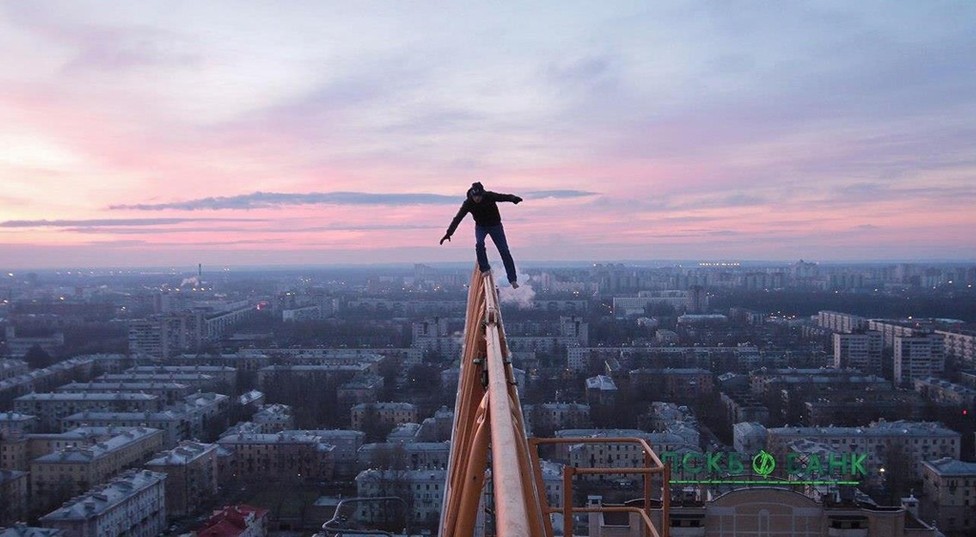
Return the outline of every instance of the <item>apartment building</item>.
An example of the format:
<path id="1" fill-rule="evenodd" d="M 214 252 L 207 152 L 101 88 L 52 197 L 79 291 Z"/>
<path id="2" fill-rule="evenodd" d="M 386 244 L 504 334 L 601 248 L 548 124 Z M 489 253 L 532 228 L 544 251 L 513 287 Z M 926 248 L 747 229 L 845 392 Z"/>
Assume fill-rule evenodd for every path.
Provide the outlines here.
<path id="1" fill-rule="evenodd" d="M 388 496 L 399 496 L 405 499 L 409 515 L 415 524 L 432 524 L 438 521 L 442 507 L 446 476 L 446 470 L 380 470 L 372 469 L 360 472 L 356 477 L 357 496 L 365 498 Z M 360 502 L 356 513 L 360 520 L 368 523 L 382 520 L 388 506 L 380 502 Z"/>
<path id="2" fill-rule="evenodd" d="M 216 442 L 219 446 L 234 452 L 231 473 L 238 478 L 257 480 L 267 479 L 328 480 L 333 478 L 335 471 L 334 446 L 323 441 L 321 437 L 307 431 L 285 431 L 273 434 L 253 433 L 240 433 L 223 436 Z"/>
<path id="3" fill-rule="evenodd" d="M 78 393 L 145 393 L 155 395 L 161 398 L 164 405 L 173 405 L 194 391 L 190 385 L 173 382 L 98 382 L 79 383 L 74 382 L 56 388 L 54 392 L 61 393 L 67 392 Z"/>
<path id="4" fill-rule="evenodd" d="M 105 373 L 94 380 L 100 383 L 174 383 L 191 386 L 191 391 L 204 390 L 213 390 L 222 387 L 220 378 L 206 373 L 188 372 L 171 372 L 165 373 L 127 371 L 117 373 Z"/>
<path id="5" fill-rule="evenodd" d="M 367 374 L 355 378 L 339 386 L 337 390 L 337 398 L 339 406 L 351 406 L 363 403 L 373 403 L 378 402 L 380 393 L 384 386 L 385 382 L 382 376 Z"/>
<path id="6" fill-rule="evenodd" d="M 259 426 L 257 432 L 266 433 L 275 433 L 287 430 L 293 430 L 295 427 L 295 419 L 291 407 L 283 404 L 273 404 L 269 405 L 264 405 L 252 416 L 251 421 Z"/>
<path id="7" fill-rule="evenodd" d="M 357 471 L 356 465 L 358 458 L 358 450 L 364 443 L 365 435 L 362 431 L 339 429 L 313 430 L 307 432 L 318 437 L 327 444 L 334 446 L 333 457 L 335 464 L 335 472 L 337 477 L 346 478 L 354 477 Z"/>
<path id="8" fill-rule="evenodd" d="M 358 466 L 360 470 L 373 469 L 407 469 L 412 470 L 435 469 L 447 469 L 450 447 L 449 442 L 409 442 L 407 443 L 374 443 L 362 445 L 358 452 Z"/>
<path id="9" fill-rule="evenodd" d="M 873 319 L 868 321 L 868 330 L 882 333 L 883 342 L 885 349 L 892 349 L 895 344 L 895 337 L 912 337 L 926 335 L 932 332 L 929 328 L 920 326 L 918 323 L 907 321 Z"/>
<path id="10" fill-rule="evenodd" d="M 0 470 L 0 508 L 0 527 L 28 519 L 28 495 L 29 477 L 27 472 L 15 470 Z"/>
<path id="11" fill-rule="evenodd" d="M 394 426 L 405 423 L 419 423 L 419 410 L 415 404 L 403 402 L 381 402 L 377 403 L 355 405 L 351 410 L 352 429 L 362 430 L 367 422 L 381 424 L 385 426 Z"/>
<path id="12" fill-rule="evenodd" d="M 652 509 L 650 517 L 659 529 L 664 524 L 668 525 L 672 537 L 739 537 L 745 536 L 834 537 L 937 537 L 944 535 L 932 526 L 919 521 L 910 505 L 880 506 L 862 499 L 841 497 L 832 495 L 816 500 L 786 488 L 762 487 L 736 489 L 715 497 L 672 502 L 669 511 L 670 520 L 662 521 L 662 512 L 659 508 Z M 589 515 L 589 535 L 632 537 L 640 536 L 642 523 L 635 514 L 594 513 Z M 603 504 L 601 496 L 590 496 L 588 506 L 597 507 Z"/>
<path id="13" fill-rule="evenodd" d="M 336 380 L 343 381 L 349 380 L 359 375 L 365 375 L 371 371 L 371 365 L 367 363 L 357 363 L 353 364 L 301 365 L 275 365 L 262 368 L 258 371 L 258 386 L 263 390 L 267 390 L 276 383 L 292 384 L 301 379 L 324 383 Z"/>
<path id="14" fill-rule="evenodd" d="M 145 463 L 144 468 L 167 475 L 165 491 L 167 513 L 171 517 L 183 516 L 194 513 L 201 504 L 216 497 L 218 493 L 217 454 L 217 445 L 192 442 L 182 442 L 175 448 L 161 453 L 156 457 Z"/>
<path id="15" fill-rule="evenodd" d="M 976 389 L 966 386 L 949 382 L 938 378 L 931 377 L 916 379 L 914 382 L 915 391 L 922 395 L 925 399 L 941 405 L 946 405 L 962 407 L 971 411 L 976 408 Z"/>
<path id="16" fill-rule="evenodd" d="M 43 432 L 61 431 L 61 419 L 74 414 L 87 411 L 98 412 L 154 412 L 163 410 L 163 400 L 155 395 L 136 393 L 32 393 L 17 398 L 14 402 L 14 412 L 37 416 L 37 430 Z"/>
<path id="17" fill-rule="evenodd" d="M 26 362 L 18 359 L 14 359 L 0 358 L 0 380 L 4 380 L 10 378 L 29 373 L 29 368 Z"/>
<path id="18" fill-rule="evenodd" d="M 166 475 L 146 470 L 131 470 L 107 484 L 98 486 L 40 518 L 41 526 L 64 531 L 64 537 L 156 537 L 166 528 L 165 485 Z"/>
<path id="19" fill-rule="evenodd" d="M 934 376 L 939 376 L 944 372 L 945 360 L 944 344 L 941 336 L 936 334 L 927 334 L 923 335 L 903 336 L 894 336 L 894 382 L 896 386 L 912 386 L 914 380 Z"/>
<path id="20" fill-rule="evenodd" d="M 599 375 L 585 379 L 585 393 L 586 399 L 589 404 L 609 405 L 613 404 L 616 399 L 618 389 L 612 377 L 605 375 Z"/>
<path id="21" fill-rule="evenodd" d="M 191 438 L 191 418 L 186 412 L 167 410 L 160 412 L 84 412 L 73 414 L 62 419 L 62 428 L 67 431 L 81 427 L 115 428 L 122 427 L 147 427 L 163 431 L 163 440 L 162 449 L 170 449 L 176 446 L 179 441 Z"/>
<path id="22" fill-rule="evenodd" d="M 69 447 L 34 459 L 30 463 L 32 503 L 35 507 L 44 508 L 53 502 L 62 501 L 110 478 L 128 468 L 141 464 L 162 448 L 163 431 L 146 428 L 134 428 L 126 430 L 120 434 L 88 446 Z"/>
<path id="23" fill-rule="evenodd" d="M 835 333 L 851 333 L 865 330 L 868 326 L 868 319 L 856 315 L 833 311 L 823 310 L 818 312 L 816 319 L 816 325 L 829 330 Z"/>
<path id="24" fill-rule="evenodd" d="M 180 366 L 172 365 L 160 366 L 155 365 L 151 366 L 137 366 L 130 368 L 123 372 L 138 375 L 157 375 L 161 382 L 167 375 L 194 374 L 199 374 L 211 376 L 217 380 L 217 382 L 226 384 L 232 391 L 236 388 L 237 374 L 237 370 L 232 367 L 208 365 L 196 365 Z"/>
<path id="25" fill-rule="evenodd" d="M 6 412 L 0 412 L 0 441 L 6 437 L 18 437 L 33 432 L 36 427 L 37 417 L 10 411 Z"/>
<path id="26" fill-rule="evenodd" d="M 532 435 L 536 430 L 547 431 L 553 431 L 561 429 L 585 428 L 590 426 L 590 405 L 583 403 L 543 403 L 536 405 L 523 405 L 523 415 L 527 431 Z"/>
<path id="27" fill-rule="evenodd" d="M 976 533 L 976 463 L 960 461 L 954 458 L 948 457 L 924 462 L 922 466 L 923 493 L 921 506 L 923 516 L 934 519 L 938 528 L 950 535 L 963 534 L 970 535 Z"/>
<path id="28" fill-rule="evenodd" d="M 933 422 L 879 421 L 863 427 L 785 427 L 768 429 L 767 450 L 778 457 L 786 455 L 792 442 L 807 440 L 830 446 L 839 452 L 855 452 L 868 455 L 864 462 L 867 472 L 872 473 L 892 463 L 904 464 L 904 470 L 916 478 L 921 478 L 923 461 L 944 457 L 959 458 L 961 437 L 959 433 Z M 901 461 L 888 461 L 890 454 L 898 454 Z"/>
<path id="29" fill-rule="evenodd" d="M 971 368 L 976 367 L 976 333 L 969 331 L 936 330 L 935 334 L 942 336 L 944 341 L 946 358 L 951 358 L 955 360 L 965 367 Z"/>
<path id="30" fill-rule="evenodd" d="M 0 528 L 0 537 L 64 537 L 64 532 L 56 529 L 36 527 L 32 527 L 22 523 L 18 523 L 6 528 Z"/>
<path id="31" fill-rule="evenodd" d="M 852 369 L 868 374 L 880 375 L 882 371 L 882 362 L 883 340 L 880 332 L 863 331 L 855 333 L 833 333 L 833 345 L 834 367 L 838 369 Z"/>
<path id="32" fill-rule="evenodd" d="M 64 433 L 34 433 L 0 440 L 0 460 L 3 469 L 30 471 L 30 461 L 36 458 L 68 447 L 87 446 L 120 434 L 125 429 L 91 428 L 80 428 Z"/>
<path id="33" fill-rule="evenodd" d="M 714 390 L 714 374 L 708 369 L 694 367 L 692 368 L 642 368 L 629 371 L 631 386 L 638 389 L 651 390 L 661 394 L 661 397 L 684 399 L 694 398 L 709 394 Z"/>

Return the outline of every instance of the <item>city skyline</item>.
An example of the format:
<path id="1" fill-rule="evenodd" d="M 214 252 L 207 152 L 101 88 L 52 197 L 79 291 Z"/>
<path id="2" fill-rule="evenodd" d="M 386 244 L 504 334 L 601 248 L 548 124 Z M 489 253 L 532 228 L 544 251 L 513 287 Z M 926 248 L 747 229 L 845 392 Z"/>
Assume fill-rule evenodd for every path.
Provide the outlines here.
<path id="1" fill-rule="evenodd" d="M 0 47 L 8 64 L 0 75 L 0 255 L 3 268 L 383 264 L 473 262 L 471 218 L 462 223 L 451 244 L 437 245 L 472 181 L 482 181 L 489 190 L 519 194 L 525 203 L 500 207 L 516 261 L 527 264 L 609 260 L 904 261 L 973 261 L 976 257 L 976 130 L 976 37 L 969 27 L 976 13 L 974 4 L 821 3 L 805 5 L 610 2 L 491 5 L 294 3 L 120 4 L 45 1 L 28 3 L 0 2 Z"/>

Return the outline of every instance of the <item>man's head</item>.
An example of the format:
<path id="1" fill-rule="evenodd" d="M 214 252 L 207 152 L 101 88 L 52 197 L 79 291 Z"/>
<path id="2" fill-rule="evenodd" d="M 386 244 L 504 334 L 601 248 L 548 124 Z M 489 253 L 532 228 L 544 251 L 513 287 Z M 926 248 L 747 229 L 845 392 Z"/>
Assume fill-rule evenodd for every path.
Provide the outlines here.
<path id="1" fill-rule="evenodd" d="M 481 203 L 485 191 L 483 185 L 479 182 L 474 182 L 467 192 L 469 198 L 477 203 Z"/>

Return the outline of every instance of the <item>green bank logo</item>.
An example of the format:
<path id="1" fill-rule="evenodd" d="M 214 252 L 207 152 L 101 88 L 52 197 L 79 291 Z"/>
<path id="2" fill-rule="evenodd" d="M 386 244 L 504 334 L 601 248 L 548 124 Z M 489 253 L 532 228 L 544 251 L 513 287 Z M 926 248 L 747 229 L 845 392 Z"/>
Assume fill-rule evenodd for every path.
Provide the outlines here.
<path id="1" fill-rule="evenodd" d="M 762 449 L 752 460 L 753 471 L 757 474 L 765 478 L 769 476 L 775 469 L 776 465 L 775 458 L 769 453 Z"/>
<path id="2" fill-rule="evenodd" d="M 726 484 L 739 485 L 779 483 L 789 485 L 859 485 L 865 477 L 868 454 L 855 452 L 839 454 L 814 454 L 791 453 L 779 458 L 764 449 L 751 456 L 734 452 L 679 453 L 675 452 L 663 452 L 659 458 L 671 467 L 673 484 Z"/>

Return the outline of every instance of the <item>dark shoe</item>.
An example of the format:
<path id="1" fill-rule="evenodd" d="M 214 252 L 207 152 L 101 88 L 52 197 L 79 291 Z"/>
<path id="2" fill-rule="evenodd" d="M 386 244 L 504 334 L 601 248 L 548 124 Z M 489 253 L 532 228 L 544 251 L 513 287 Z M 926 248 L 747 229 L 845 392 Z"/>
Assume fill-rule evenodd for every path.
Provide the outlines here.
<path id="1" fill-rule="evenodd" d="M 510 282 L 512 288 L 514 289 L 518 289 L 519 287 L 519 285 L 517 281 L 514 281 Z"/>

